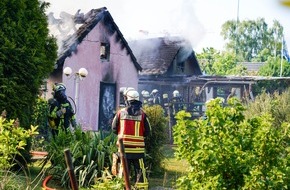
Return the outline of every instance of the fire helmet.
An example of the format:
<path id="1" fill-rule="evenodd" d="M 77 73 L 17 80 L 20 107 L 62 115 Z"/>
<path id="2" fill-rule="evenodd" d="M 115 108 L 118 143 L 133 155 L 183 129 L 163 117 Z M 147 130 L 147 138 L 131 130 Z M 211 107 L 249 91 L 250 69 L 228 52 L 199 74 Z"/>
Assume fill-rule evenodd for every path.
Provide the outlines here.
<path id="1" fill-rule="evenodd" d="M 57 83 L 53 86 L 53 90 L 54 92 L 65 91 L 66 89 L 65 85 L 62 83 Z"/>
<path id="2" fill-rule="evenodd" d="M 67 99 L 66 92 L 65 94 L 66 89 L 65 85 L 62 83 L 56 83 L 53 88 L 53 93 L 52 93 L 55 99 L 56 97 L 56 100 L 61 101 L 63 101 Z"/>
<path id="3" fill-rule="evenodd" d="M 129 90 L 126 94 L 127 100 L 130 101 L 135 100 L 139 101 L 139 93 L 135 90 Z"/>
<path id="4" fill-rule="evenodd" d="M 156 90 L 155 88 L 153 91 L 152 89 L 152 94 L 154 94 L 158 92 L 157 88 Z"/>
<path id="5" fill-rule="evenodd" d="M 174 90 L 173 93 L 173 97 L 179 97 L 180 95 L 178 90 Z"/>
<path id="6" fill-rule="evenodd" d="M 126 94 L 130 91 L 134 91 L 135 89 L 132 87 L 126 87 L 123 91 L 123 95 L 126 96 L 128 95 Z"/>
<path id="7" fill-rule="evenodd" d="M 146 98 L 151 96 L 150 95 L 148 91 L 144 90 L 141 92 L 143 96 L 144 97 Z"/>

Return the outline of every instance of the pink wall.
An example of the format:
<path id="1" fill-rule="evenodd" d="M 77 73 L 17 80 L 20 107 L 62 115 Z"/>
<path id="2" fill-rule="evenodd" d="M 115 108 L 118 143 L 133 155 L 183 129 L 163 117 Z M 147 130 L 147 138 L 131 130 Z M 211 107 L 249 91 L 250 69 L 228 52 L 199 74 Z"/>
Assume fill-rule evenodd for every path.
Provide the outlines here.
<path id="1" fill-rule="evenodd" d="M 116 41 L 116 32 L 111 36 L 106 35 L 105 27 L 102 23 L 98 23 L 93 29 L 83 40 L 77 47 L 76 53 L 73 53 L 71 57 L 66 58 L 63 69 L 68 66 L 72 68 L 74 74 L 76 72 L 83 67 L 88 70 L 88 76 L 79 81 L 78 99 L 77 120 L 82 126 L 84 130 L 98 130 L 99 102 L 100 82 L 116 83 L 117 90 L 121 87 L 133 87 L 137 89 L 138 85 L 138 73 L 126 49 L 121 49 L 121 44 Z M 75 99 L 75 76 L 70 76 L 68 77 L 63 74 L 63 81 L 67 87 L 67 95 Z M 104 61 L 100 60 L 100 42 L 110 42 L 110 61 Z M 117 105 L 119 102 L 119 93 L 117 93 Z"/>

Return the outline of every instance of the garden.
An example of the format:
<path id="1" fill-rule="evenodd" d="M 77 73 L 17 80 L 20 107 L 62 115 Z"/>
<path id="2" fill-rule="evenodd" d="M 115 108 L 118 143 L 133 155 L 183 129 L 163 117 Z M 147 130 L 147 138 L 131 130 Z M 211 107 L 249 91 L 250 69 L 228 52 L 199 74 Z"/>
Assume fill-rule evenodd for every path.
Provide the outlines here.
<path id="1" fill-rule="evenodd" d="M 149 189 L 290 189 L 289 153 L 290 149 L 290 125 L 289 120 L 290 108 L 288 103 L 290 99 L 290 89 L 282 93 L 269 94 L 265 92 L 256 97 L 255 101 L 245 104 L 236 98 L 231 98 L 226 105 L 220 97 L 208 102 L 205 117 L 198 119 L 192 120 L 190 114 L 183 111 L 179 112 L 176 117 L 177 122 L 173 129 L 174 144 L 168 144 L 167 119 L 164 115 L 162 107 L 158 106 L 143 107 L 150 119 L 152 128 L 152 133 L 146 141 L 146 166 L 148 173 Z M 124 180 L 112 175 L 111 171 L 112 161 L 112 153 L 117 151 L 115 135 L 109 131 L 83 131 L 80 126 L 72 131 L 60 131 L 56 138 L 51 138 L 41 123 L 45 119 L 40 119 L 45 113 L 45 101 L 38 104 L 41 111 L 37 112 L 35 119 L 39 124 L 23 130 L 16 120 L 8 120 L 4 117 L 0 116 L 0 135 L 1 141 L 0 152 L 0 176 L 1 180 L 0 189 L 46 189 L 71 189 L 70 175 L 64 154 L 65 149 L 70 151 L 78 189 L 124 189 Z M 27 153 L 27 146 L 31 150 L 48 153 L 40 159 L 31 160 Z M 132 185 L 131 189 L 137 189 Z"/>

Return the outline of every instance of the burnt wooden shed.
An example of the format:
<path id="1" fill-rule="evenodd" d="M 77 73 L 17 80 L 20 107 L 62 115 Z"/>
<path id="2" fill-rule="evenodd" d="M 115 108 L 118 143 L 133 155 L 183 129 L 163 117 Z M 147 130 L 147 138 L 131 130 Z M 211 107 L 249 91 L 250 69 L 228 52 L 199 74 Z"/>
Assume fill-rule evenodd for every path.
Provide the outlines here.
<path id="1" fill-rule="evenodd" d="M 158 90 L 160 94 L 168 94 L 170 97 L 174 90 L 179 90 L 183 94 L 188 94 L 188 85 L 190 82 L 189 77 L 202 75 L 202 73 L 194 52 L 191 45 L 189 41 L 181 37 L 160 37 L 156 38 L 145 39 L 136 41 L 130 41 L 129 44 L 138 62 L 141 66 L 143 70 L 139 72 L 138 78 L 139 76 L 138 89 L 140 91 L 145 90 L 150 92 L 154 89 Z"/>

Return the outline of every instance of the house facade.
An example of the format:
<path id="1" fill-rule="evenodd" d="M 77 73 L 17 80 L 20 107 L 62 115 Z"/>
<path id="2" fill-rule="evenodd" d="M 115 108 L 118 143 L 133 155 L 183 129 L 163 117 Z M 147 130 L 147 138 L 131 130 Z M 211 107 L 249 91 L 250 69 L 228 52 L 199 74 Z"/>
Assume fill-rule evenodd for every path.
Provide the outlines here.
<path id="1" fill-rule="evenodd" d="M 106 7 L 99 9 L 93 9 L 84 16 L 83 24 L 71 35 L 63 42 L 57 62 L 55 70 L 51 75 L 48 82 L 49 89 L 56 82 L 61 82 L 65 84 L 67 88 L 67 95 L 71 97 L 72 103 L 75 107 L 76 111 L 77 122 L 81 125 L 84 130 L 110 130 L 111 121 L 115 114 L 119 104 L 120 97 L 119 88 L 129 86 L 138 89 L 138 73 L 142 68 L 137 62 L 131 50 Z M 63 69 L 70 67 L 71 74 L 64 74 Z M 84 74 L 83 71 L 87 71 L 87 75 Z"/>

